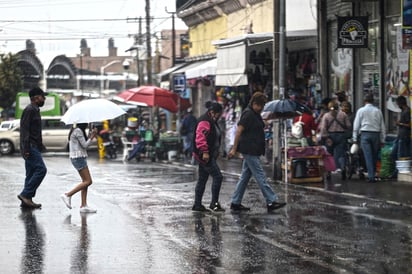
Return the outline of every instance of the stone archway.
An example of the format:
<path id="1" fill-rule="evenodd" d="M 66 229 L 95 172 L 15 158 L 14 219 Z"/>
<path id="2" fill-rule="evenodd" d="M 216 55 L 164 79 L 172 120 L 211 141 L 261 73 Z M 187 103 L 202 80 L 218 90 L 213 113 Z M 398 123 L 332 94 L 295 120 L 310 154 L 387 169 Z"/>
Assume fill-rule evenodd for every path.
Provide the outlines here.
<path id="1" fill-rule="evenodd" d="M 73 63 L 69 58 L 64 55 L 59 55 L 54 58 L 50 64 L 47 70 L 47 89 L 69 89 L 73 90 L 77 89 L 77 82 L 76 77 L 77 73 L 77 69 Z"/>
<path id="2" fill-rule="evenodd" d="M 18 66 L 22 72 L 23 78 L 23 86 L 24 90 L 28 90 L 35 86 L 39 86 L 39 82 L 44 79 L 44 72 L 43 65 L 41 62 L 33 52 L 33 51 L 25 49 L 17 53 L 18 59 Z"/>

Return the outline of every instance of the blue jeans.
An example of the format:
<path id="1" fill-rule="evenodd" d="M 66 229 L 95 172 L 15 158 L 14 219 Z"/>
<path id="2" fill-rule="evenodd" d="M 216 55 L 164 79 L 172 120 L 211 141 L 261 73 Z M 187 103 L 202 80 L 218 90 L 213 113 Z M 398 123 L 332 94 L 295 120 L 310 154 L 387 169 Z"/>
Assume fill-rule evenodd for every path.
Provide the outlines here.
<path id="1" fill-rule="evenodd" d="M 213 178 L 211 195 L 212 193 L 211 206 L 219 201 L 219 195 L 223 178 L 222 174 L 218 165 L 217 164 L 216 160 L 212 157 L 206 165 L 202 164 L 199 164 L 199 175 L 197 183 L 195 189 L 195 201 L 193 205 L 198 206 L 202 205 L 202 200 L 206 185 L 208 180 L 210 174 Z"/>
<path id="2" fill-rule="evenodd" d="M 360 144 L 363 151 L 365 161 L 367 170 L 368 172 L 368 179 L 373 180 L 375 177 L 377 161 L 378 161 L 378 155 L 380 147 L 380 133 L 378 132 L 363 132 L 361 133 Z"/>
<path id="3" fill-rule="evenodd" d="M 232 196 L 232 203 L 237 205 L 241 204 L 247 185 L 252 175 L 253 175 L 258 183 L 267 204 L 271 204 L 277 200 L 277 197 L 273 190 L 266 180 L 266 175 L 261 165 L 259 157 L 253 155 L 243 154 L 243 162 L 241 176 L 237 184 L 234 192 Z"/>
<path id="4" fill-rule="evenodd" d="M 345 154 L 347 147 L 347 140 L 344 134 L 345 133 L 332 133 L 334 132 L 330 133 L 330 137 L 333 141 L 333 155 L 335 163 L 337 168 L 339 168 L 343 171 L 345 168 L 346 163 Z"/>
<path id="5" fill-rule="evenodd" d="M 23 191 L 19 194 L 22 196 L 29 199 L 35 196 L 37 188 L 39 187 L 47 172 L 47 170 L 40 152 L 38 148 L 31 147 L 29 157 L 25 161 L 26 177 Z"/>
<path id="6" fill-rule="evenodd" d="M 403 138 L 397 137 L 394 142 L 392 150 L 391 157 L 393 160 L 394 161 L 398 160 L 400 158 L 405 157 L 409 157 L 411 156 L 410 151 L 410 137 Z"/>

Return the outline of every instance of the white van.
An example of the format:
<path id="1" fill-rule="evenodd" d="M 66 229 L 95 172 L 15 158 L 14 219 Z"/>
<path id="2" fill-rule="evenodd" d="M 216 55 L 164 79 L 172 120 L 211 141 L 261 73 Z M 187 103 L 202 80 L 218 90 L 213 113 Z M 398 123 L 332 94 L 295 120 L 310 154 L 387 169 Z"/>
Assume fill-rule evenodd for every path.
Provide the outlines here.
<path id="1" fill-rule="evenodd" d="M 18 126 L 19 126 L 20 122 L 20 119 L 16 119 L 18 120 L 14 120 L 4 121 L 0 123 L 0 131 L 6 131 Z"/>

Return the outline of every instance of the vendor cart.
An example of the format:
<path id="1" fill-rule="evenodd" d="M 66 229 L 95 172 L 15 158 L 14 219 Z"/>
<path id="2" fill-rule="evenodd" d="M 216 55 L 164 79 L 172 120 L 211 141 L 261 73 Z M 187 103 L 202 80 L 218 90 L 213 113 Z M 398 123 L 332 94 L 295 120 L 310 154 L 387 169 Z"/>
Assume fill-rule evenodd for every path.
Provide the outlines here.
<path id="1" fill-rule="evenodd" d="M 156 139 L 153 133 L 153 130 L 149 129 L 141 129 L 139 132 L 140 136 L 144 139 L 145 145 L 145 152 L 148 158 L 150 158 L 152 162 L 155 162 L 156 158 Z"/>
<path id="2" fill-rule="evenodd" d="M 182 150 L 182 143 L 179 136 L 177 134 L 171 133 L 167 133 L 165 134 L 161 134 L 157 143 L 156 144 L 156 154 L 158 159 L 160 160 L 164 160 L 168 159 L 168 153 L 172 151 L 176 153 L 173 154 L 176 155 Z"/>
<path id="3" fill-rule="evenodd" d="M 287 161 L 288 169 L 289 171 L 287 175 L 291 183 L 313 183 L 322 182 L 324 179 L 324 171 L 328 171 L 332 168 L 329 165 L 331 155 L 329 154 L 323 146 L 308 146 L 304 147 L 291 147 L 287 148 Z"/>

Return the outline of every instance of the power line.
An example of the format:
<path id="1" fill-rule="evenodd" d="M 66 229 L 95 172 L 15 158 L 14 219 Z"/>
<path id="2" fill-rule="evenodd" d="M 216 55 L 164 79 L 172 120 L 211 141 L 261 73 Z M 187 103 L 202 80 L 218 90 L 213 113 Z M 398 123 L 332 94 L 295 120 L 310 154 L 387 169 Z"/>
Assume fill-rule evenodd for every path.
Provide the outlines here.
<path id="1" fill-rule="evenodd" d="M 69 22 L 67 23 L 74 22 L 103 22 L 108 21 L 106 22 L 119 21 L 127 21 L 125 22 L 132 20 L 138 21 L 139 17 L 131 17 L 133 18 L 127 17 L 129 18 L 110 18 L 104 19 L 106 18 L 98 19 L 60 19 L 40 20 L 0 20 L 0 23 L 60 23 Z M 152 20 L 164 20 L 171 19 L 171 17 L 151 17 Z"/>

